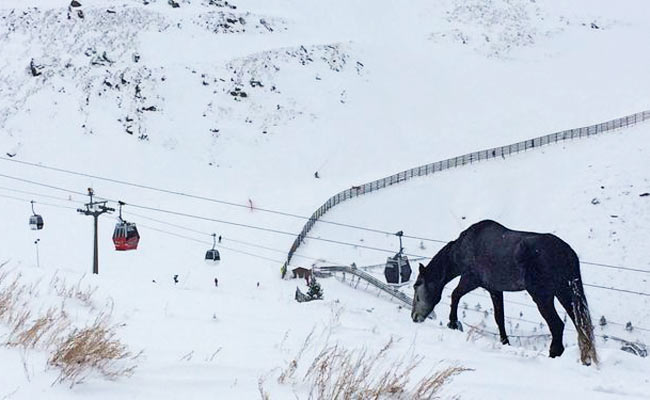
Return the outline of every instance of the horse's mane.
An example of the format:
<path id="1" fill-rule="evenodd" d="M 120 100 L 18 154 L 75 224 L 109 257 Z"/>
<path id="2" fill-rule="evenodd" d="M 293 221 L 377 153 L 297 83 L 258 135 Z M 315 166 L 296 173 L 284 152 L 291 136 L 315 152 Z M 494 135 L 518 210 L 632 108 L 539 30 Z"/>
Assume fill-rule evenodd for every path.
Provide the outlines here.
<path id="1" fill-rule="evenodd" d="M 438 251 L 428 264 L 425 270 L 427 277 L 431 277 L 436 272 L 442 272 L 442 268 L 446 265 L 451 264 L 451 258 L 450 256 L 456 242 L 452 241 L 445 245 L 442 249 Z"/>

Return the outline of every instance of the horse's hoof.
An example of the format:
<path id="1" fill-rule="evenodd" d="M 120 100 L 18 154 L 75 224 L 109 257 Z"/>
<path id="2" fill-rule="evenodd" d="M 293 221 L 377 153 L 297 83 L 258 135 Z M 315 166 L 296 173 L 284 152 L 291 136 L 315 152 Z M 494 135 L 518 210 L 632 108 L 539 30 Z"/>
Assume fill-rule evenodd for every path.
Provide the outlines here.
<path id="1" fill-rule="evenodd" d="M 510 345 L 508 338 L 506 337 L 507 338 L 502 338 L 501 340 L 501 344 L 504 345 Z"/>
<path id="2" fill-rule="evenodd" d="M 450 321 L 447 326 L 449 326 L 447 327 L 454 330 L 458 330 L 462 332 L 463 332 L 462 324 L 458 321 Z"/>

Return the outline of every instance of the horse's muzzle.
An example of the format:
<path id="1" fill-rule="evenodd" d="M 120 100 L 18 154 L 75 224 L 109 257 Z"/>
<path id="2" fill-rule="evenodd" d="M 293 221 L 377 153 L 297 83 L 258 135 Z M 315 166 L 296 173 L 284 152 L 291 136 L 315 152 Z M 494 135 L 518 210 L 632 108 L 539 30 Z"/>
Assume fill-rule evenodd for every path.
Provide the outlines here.
<path id="1" fill-rule="evenodd" d="M 423 322 L 426 318 L 423 316 L 417 313 L 412 313 L 412 318 L 413 322 L 418 323 L 419 323 Z"/>

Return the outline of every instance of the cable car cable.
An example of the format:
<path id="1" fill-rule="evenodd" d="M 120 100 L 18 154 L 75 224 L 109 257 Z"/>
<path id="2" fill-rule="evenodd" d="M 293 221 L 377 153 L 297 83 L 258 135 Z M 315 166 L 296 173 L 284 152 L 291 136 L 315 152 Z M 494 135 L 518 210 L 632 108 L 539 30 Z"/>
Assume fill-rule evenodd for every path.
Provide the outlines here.
<path id="1" fill-rule="evenodd" d="M 82 204 L 84 203 L 83 201 L 66 198 L 28 191 L 25 191 L 8 187 L 0 186 L 0 189 L 18 193 L 34 195 L 40 197 Z M 580 263 L 599 267 L 643 273 L 650 273 L 650 271 L 641 269 L 618 266 L 581 260 Z M 128 214 L 152 220 L 156 222 L 162 223 L 182 229 L 192 231 L 192 229 L 178 225 L 172 224 L 134 213 L 130 212 Z M 262 246 L 256 245 L 242 241 L 242 244 L 265 248 Z M 319 258 L 295 255 L 304 258 L 310 258 L 314 260 L 322 260 Z M 267 250 L 273 251 L 284 252 L 284 250 L 273 249 L 267 248 Z M 208 235 L 208 233 L 199 231 L 193 231 L 196 233 Z M 73 192 L 62 188 L 56 188 L 59 190 L 63 190 L 67 192 Z M 40 183 L 33 181 L 28 182 L 32 184 L 40 184 Z M 15 178 L 0 174 L 2 176 L 9 178 Z M 236 240 L 229 238 L 230 241 L 236 242 Z M 16 198 L 14 199 L 29 201 L 24 199 Z M 49 204 L 49 206 L 54 206 L 56 205 Z"/>
<path id="2" fill-rule="evenodd" d="M 131 204 L 134 207 L 184 216 L 189 218 L 202 219 L 254 229 L 262 230 L 274 233 L 293 236 L 296 237 L 295 233 L 281 231 L 268 228 L 254 227 L 250 225 L 233 223 L 210 219 L 205 217 L 195 216 L 191 216 L 187 214 L 157 209 L 152 207 L 139 206 Z M 0 174 L 0 177 L 4 177 L 10 179 L 49 188 L 69 193 L 86 196 L 86 193 L 79 192 L 27 179 L 11 176 L 4 174 Z M 600 267 L 650 274 L 649 270 L 611 265 L 607 264 L 580 260 L 581 263 Z M 382 249 L 361 245 L 310 236 L 306 236 L 305 238 L 356 247 L 385 252 L 393 253 L 393 250 Z M 431 257 L 405 253 L 408 256 L 416 257 L 431 258 Z M 118 202 L 115 200 L 103 197 L 98 197 L 109 201 Z M 418 238 L 405 235 L 403 237 Z M 442 243 L 449 243 L 444 241 L 439 241 Z M 8 160 L 11 161 L 18 161 L 16 160 Z M 4 159 L 2 156 L 0 159 Z"/>
<path id="3" fill-rule="evenodd" d="M 583 282 L 583 285 L 586 286 L 590 287 L 597 288 L 614 291 L 621 292 L 638 295 L 649 297 L 650 297 L 650 293 L 635 291 L 623 289 L 613 288 L 615 287 L 609 287 L 598 285 L 586 283 Z"/>
<path id="4" fill-rule="evenodd" d="M 212 243 L 206 241 L 175 233 L 139 223 L 137 224 L 140 226 L 152 230 L 182 238 L 204 244 L 209 245 Z M 183 229 L 204 235 L 213 235 L 179 225 L 170 223 L 144 216 L 135 214 L 131 212 L 124 212 L 124 214 L 128 214 L 151 220 L 160 223 Z M 219 248 L 227 249 L 228 250 L 245 254 L 275 262 L 282 263 L 282 261 L 252 254 L 225 246 L 219 244 Z M 253 246 L 272 251 L 276 251 L 285 254 L 285 251 L 266 247 L 243 241 L 235 240 L 226 238 L 226 239 L 234 242 L 238 242 L 242 244 Z M 318 260 L 322 260 L 313 257 L 302 256 L 300 257 Z"/>
<path id="5" fill-rule="evenodd" d="M 74 207 L 65 206 L 53 204 L 45 202 L 36 202 L 35 200 L 35 204 L 37 204 L 52 207 L 65 209 L 76 210 L 76 208 Z M 7 195 L 0 194 L 0 197 L 14 200 L 29 203 L 31 202 L 31 200 L 23 198 Z"/>
<path id="6" fill-rule="evenodd" d="M 33 195 L 36 196 L 46 198 L 63 201 L 76 203 L 83 204 L 83 202 L 78 200 L 74 200 L 70 198 L 67 198 L 49 195 L 43 194 L 42 193 L 26 191 L 7 187 L 1 186 L 0 185 L 0 190 L 3 190 L 17 193 Z"/>
<path id="7" fill-rule="evenodd" d="M 85 196 L 88 194 L 71 190 L 35 181 L 3 174 L 0 173 L 0 177 L 2 177 L 13 180 L 31 184 L 44 187 L 73 194 Z"/>
<path id="8" fill-rule="evenodd" d="M 140 218 L 146 219 L 155 222 L 166 225 L 207 236 L 212 236 L 212 234 L 187 227 L 183 225 L 176 224 L 157 219 L 131 212 L 125 212 L 123 213 Z M 222 239 L 229 242 L 237 243 L 270 251 L 286 255 L 286 250 L 283 250 L 269 247 L 254 243 L 232 238 L 229 236 L 223 236 Z M 340 264 L 345 264 L 339 262 L 326 260 L 326 259 L 295 254 L 295 257 L 298 257 L 317 261 Z"/>
<path id="9" fill-rule="evenodd" d="M 594 262 L 580 260 L 580 264 L 584 264 L 606 268 L 636 272 L 645 273 L 649 273 L 650 275 L 650 271 L 641 269 L 625 267 L 617 266 L 609 264 L 598 263 Z"/>
<path id="10" fill-rule="evenodd" d="M 187 213 L 145 206 L 131 203 L 126 203 L 132 207 L 138 208 L 190 218 L 204 220 L 252 229 L 288 236 L 295 237 L 296 233 L 271 228 L 235 222 L 206 217 Z M 330 243 L 371 250 L 393 254 L 396 251 L 387 249 L 353 243 L 313 236 L 305 236 L 304 238 Z M 415 254 L 405 253 L 403 254 L 414 257 L 418 257 L 431 258 L 424 256 Z"/>
<path id="11" fill-rule="evenodd" d="M 241 208 L 249 209 L 252 207 L 248 204 L 244 204 L 178 191 L 160 188 L 142 184 L 111 178 L 55 167 L 0 156 L 0 160 L 8 161 L 29 166 L 46 169 L 59 172 L 96 179 L 118 184 L 175 195 Z M 392 235 L 395 233 L 389 231 L 333 221 L 318 219 L 318 222 L 354 229 L 388 235 Z M 312 217 L 266 208 L 253 207 L 255 210 L 309 221 Z M 411 235 L 402 235 L 406 238 L 447 244 L 447 241 Z"/>
<path id="12" fill-rule="evenodd" d="M 175 233 L 152 227 L 147 225 L 139 224 L 141 227 L 162 233 L 174 236 L 188 240 L 207 245 L 211 245 L 211 242 L 209 242 L 179 234 Z M 269 261 L 278 263 L 282 263 L 283 261 L 247 252 L 229 247 L 225 246 L 219 246 L 219 247 L 233 252 L 250 256 L 262 259 Z"/>
<path id="13" fill-rule="evenodd" d="M 191 214 L 140 205 L 128 203 L 132 207 L 138 208 L 191 218 L 204 220 L 226 224 L 278 234 L 296 237 L 295 233 L 264 227 L 234 222 L 199 216 Z M 315 240 L 360 248 L 388 253 L 394 253 L 394 250 L 385 249 L 369 246 L 329 239 L 310 236 L 305 236 L 305 238 Z M 15 180 L 66 192 L 75 194 L 84 195 L 83 193 L 38 182 L 31 180 L 0 174 L 0 177 L 4 177 Z M 404 253 L 409 256 L 431 258 L 419 255 Z M 117 201 L 104 197 L 105 200 L 116 202 Z"/>

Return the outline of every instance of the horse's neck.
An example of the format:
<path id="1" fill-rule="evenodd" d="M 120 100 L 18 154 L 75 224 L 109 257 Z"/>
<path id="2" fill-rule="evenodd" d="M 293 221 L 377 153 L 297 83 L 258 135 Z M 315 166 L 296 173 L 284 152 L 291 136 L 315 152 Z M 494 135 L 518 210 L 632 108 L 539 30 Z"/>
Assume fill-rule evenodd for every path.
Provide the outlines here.
<path id="1" fill-rule="evenodd" d="M 442 275 L 442 280 L 444 285 L 445 285 L 456 277 L 459 276 L 461 271 L 454 261 L 454 257 L 452 255 L 454 242 L 450 242 L 449 244 L 444 247 L 436 257 L 432 260 L 433 268 L 439 270 Z"/>
<path id="2" fill-rule="evenodd" d="M 455 278 L 460 275 L 460 271 L 456 264 L 452 262 L 449 262 L 446 269 L 444 279 L 443 277 L 444 285 L 445 285 Z"/>

